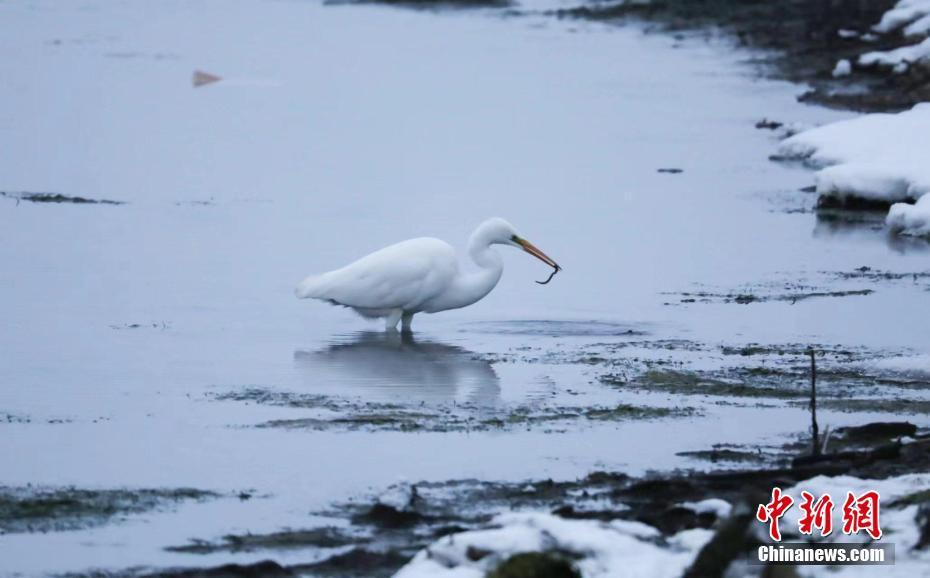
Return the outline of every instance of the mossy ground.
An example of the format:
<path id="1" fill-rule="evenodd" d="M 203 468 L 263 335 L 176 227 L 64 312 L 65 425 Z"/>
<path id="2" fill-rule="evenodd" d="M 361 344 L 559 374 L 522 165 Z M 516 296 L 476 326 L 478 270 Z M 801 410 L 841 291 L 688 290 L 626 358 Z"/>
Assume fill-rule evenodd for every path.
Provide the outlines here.
<path id="1" fill-rule="evenodd" d="M 200 500 L 217 497 L 216 493 L 187 488 L 173 489 L 148 489 L 134 490 L 126 489 L 96 490 L 73 488 L 0 487 L 0 533 L 42 532 L 71 530 L 101 525 L 120 517 L 144 512 L 183 501 Z"/>

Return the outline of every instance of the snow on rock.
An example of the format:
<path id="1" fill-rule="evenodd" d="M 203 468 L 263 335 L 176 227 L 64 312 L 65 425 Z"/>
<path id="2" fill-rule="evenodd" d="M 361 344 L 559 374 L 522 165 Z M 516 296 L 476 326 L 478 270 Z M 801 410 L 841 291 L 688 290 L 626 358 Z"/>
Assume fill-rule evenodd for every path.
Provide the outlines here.
<path id="1" fill-rule="evenodd" d="M 857 59 L 860 66 L 876 66 L 892 68 L 897 73 L 904 73 L 912 64 L 930 64 L 930 36 L 918 44 L 905 46 L 889 51 L 874 51 L 862 55 Z"/>
<path id="2" fill-rule="evenodd" d="M 869 114 L 808 130 L 783 140 L 778 151 L 783 157 L 803 159 L 822 169 L 816 174 L 817 190 L 821 195 L 843 199 L 848 197 L 893 203 L 919 199 L 930 191 L 930 164 L 927 160 L 927 136 L 930 132 L 930 103 L 920 103 L 910 110 L 892 114 L 881 113 Z M 927 224 L 928 201 L 922 200 L 916 205 L 900 204 L 889 215 L 889 226 L 900 232 L 921 234 Z"/>
<path id="3" fill-rule="evenodd" d="M 872 28 L 881 34 L 902 33 L 908 37 L 925 37 L 930 35 L 930 0 L 900 0 L 892 9 L 885 13 L 879 23 Z M 930 38 L 925 38 L 922 42 L 888 51 L 876 51 L 867 53 L 859 57 L 858 64 L 865 67 L 874 66 L 890 68 L 896 73 L 903 73 L 916 64 L 930 65 Z"/>
<path id="4" fill-rule="evenodd" d="M 930 35 L 930 14 L 928 14 L 913 22 L 904 29 L 905 35 L 910 36 Z"/>
<path id="5" fill-rule="evenodd" d="M 930 29 L 930 0 L 900 0 L 893 8 L 885 13 L 878 24 L 872 28 L 877 32 L 885 34 L 904 29 L 906 35 L 926 34 Z"/>
<path id="6" fill-rule="evenodd" d="M 732 510 L 732 505 L 727 501 L 717 498 L 711 498 L 696 502 L 684 502 L 680 506 L 690 509 L 698 514 L 709 513 L 713 513 L 719 518 L 725 518 L 729 516 Z"/>
<path id="7" fill-rule="evenodd" d="M 832 72 L 832 77 L 838 77 L 847 76 L 851 74 L 852 68 L 850 61 L 845 59 L 841 59 L 843 60 L 838 61 L 835 67 Z"/>
<path id="8" fill-rule="evenodd" d="M 407 510 L 413 506 L 417 498 L 417 492 L 416 487 L 409 483 L 405 482 L 400 482 L 390 487 L 377 497 L 377 502 L 383 505 L 389 506 L 401 511 Z"/>
<path id="9" fill-rule="evenodd" d="M 444 537 L 419 553 L 396 574 L 394 578 L 480 578 L 510 556 L 519 553 L 558 550 L 579 557 L 575 564 L 585 578 L 603 578 L 614 576 L 659 578 L 680 576 L 690 564 L 698 552 L 712 537 L 714 531 L 701 529 L 686 530 L 669 538 L 667 548 L 650 541 L 659 535 L 657 530 L 644 524 L 615 521 L 611 524 L 590 520 L 568 520 L 546 513 L 504 513 L 493 520 L 494 528 L 459 533 Z M 476 551 L 487 555 L 475 556 Z"/>
<path id="10" fill-rule="evenodd" d="M 892 205 L 886 218 L 886 224 L 893 231 L 902 234 L 917 236 L 930 236 L 930 195 L 924 195 L 915 204 L 899 203 Z"/>

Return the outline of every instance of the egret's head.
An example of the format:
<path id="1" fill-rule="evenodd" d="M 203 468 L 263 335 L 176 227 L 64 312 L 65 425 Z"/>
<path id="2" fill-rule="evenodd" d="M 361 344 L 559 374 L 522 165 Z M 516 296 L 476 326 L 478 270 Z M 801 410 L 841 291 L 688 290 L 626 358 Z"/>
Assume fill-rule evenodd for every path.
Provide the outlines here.
<path id="1" fill-rule="evenodd" d="M 479 228 L 485 238 L 489 244 L 504 244 L 513 246 L 521 249 L 539 259 L 557 271 L 562 269 L 556 262 L 531 243 L 520 236 L 512 225 L 507 221 L 501 218 L 495 217 L 484 222 Z"/>

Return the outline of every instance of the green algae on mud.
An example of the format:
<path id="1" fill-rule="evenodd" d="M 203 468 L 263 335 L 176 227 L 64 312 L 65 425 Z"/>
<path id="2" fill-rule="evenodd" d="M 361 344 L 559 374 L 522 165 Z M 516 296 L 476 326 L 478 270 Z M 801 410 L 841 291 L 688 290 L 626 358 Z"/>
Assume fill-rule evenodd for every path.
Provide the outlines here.
<path id="1" fill-rule="evenodd" d="M 696 415 L 698 411 L 692 407 L 652 407 L 627 404 L 620 404 L 612 408 L 594 408 L 586 410 L 583 415 L 590 420 L 617 421 L 632 419 L 642 420 L 647 419 L 658 419 L 672 417 L 684 417 Z"/>
<path id="2" fill-rule="evenodd" d="M 930 401 L 923 398 L 930 385 L 930 380 L 924 377 L 878 369 L 873 362 L 877 359 L 887 359 L 890 353 L 837 346 L 793 344 L 750 344 L 741 345 L 720 345 L 715 348 L 725 356 L 717 369 L 690 370 L 686 363 L 673 364 L 665 360 L 644 360 L 639 371 L 605 373 L 598 378 L 601 383 L 611 387 L 636 391 L 662 392 L 681 395 L 696 395 L 725 398 L 765 398 L 801 404 L 808 400 L 810 393 L 810 353 L 814 351 L 817 361 L 818 397 L 823 400 L 821 407 L 846 411 L 901 411 L 905 413 L 927 413 Z M 902 389 L 909 392 L 906 397 L 901 395 Z"/>
<path id="3" fill-rule="evenodd" d="M 220 541 L 214 542 L 196 539 L 187 544 L 179 546 L 170 546 L 164 549 L 171 552 L 197 554 L 211 554 L 219 552 L 239 553 L 266 550 L 286 550 L 308 548 L 335 548 L 361 544 L 367 541 L 365 537 L 352 535 L 339 528 L 329 526 L 309 529 L 288 529 L 266 534 L 257 534 L 225 535 Z"/>
<path id="4" fill-rule="evenodd" d="M 568 425 L 572 423 L 597 423 L 676 418 L 698 415 L 698 411 L 692 407 L 658 407 L 625 403 L 609 405 L 586 405 L 582 406 L 558 404 L 532 405 L 523 404 L 506 407 L 491 407 L 466 403 L 432 405 L 426 404 L 411 406 L 389 403 L 376 403 L 318 395 L 291 393 L 251 387 L 242 390 L 210 395 L 210 399 L 218 401 L 238 401 L 307 410 L 319 410 L 314 415 L 275 419 L 256 424 L 256 428 L 279 428 L 301 430 L 436 432 L 473 432 L 542 426 L 549 428 Z"/>
<path id="5" fill-rule="evenodd" d="M 659 391 L 678 394 L 726 397 L 742 397 L 788 399 L 804 398 L 807 393 L 803 391 L 765 385 L 751 385 L 741 382 L 736 382 L 705 376 L 697 372 L 666 370 L 651 370 L 632 380 L 610 374 L 601 376 L 600 381 L 606 385 L 636 388 L 651 391 Z"/>
<path id="6" fill-rule="evenodd" d="M 307 418 L 279 419 L 261 423 L 255 427 L 317 430 L 376 431 L 444 432 L 476 432 L 524 427 L 546 426 L 550 428 L 582 420 L 589 422 L 615 422 L 686 417 L 698 415 L 698 411 L 693 407 L 673 408 L 620 404 L 615 406 L 598 406 L 586 408 L 566 407 L 535 408 L 517 407 L 510 410 L 494 412 L 490 417 L 455 415 L 443 411 L 429 412 L 422 411 L 412 412 L 399 410 L 395 413 L 361 413 L 329 418 Z"/>
<path id="7" fill-rule="evenodd" d="M 898 415 L 930 415 L 930 400 L 917 400 L 901 398 L 890 399 L 886 398 L 842 398 L 838 399 L 818 399 L 818 407 L 829 410 L 853 413 L 863 412 L 892 413 Z"/>
<path id="8" fill-rule="evenodd" d="M 167 489 L 119 489 L 97 490 L 70 488 L 14 487 L 0 487 L 0 533 L 18 533 L 74 530 L 102 525 L 124 516 L 141 513 L 185 501 L 199 501 L 219 497 L 216 493 L 189 488 Z"/>

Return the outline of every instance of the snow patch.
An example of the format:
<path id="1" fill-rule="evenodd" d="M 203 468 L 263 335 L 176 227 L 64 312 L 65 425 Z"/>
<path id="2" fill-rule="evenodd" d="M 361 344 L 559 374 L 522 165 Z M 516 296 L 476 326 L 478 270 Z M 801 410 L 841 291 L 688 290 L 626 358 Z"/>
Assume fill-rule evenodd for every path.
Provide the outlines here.
<path id="1" fill-rule="evenodd" d="M 892 205 L 886 218 L 886 225 L 893 231 L 901 234 L 917 236 L 930 236 L 930 195 L 924 195 L 915 204 L 899 203 Z"/>
<path id="2" fill-rule="evenodd" d="M 930 22 L 923 24 L 930 14 L 930 0 L 900 0 L 894 7 L 883 15 L 879 23 L 873 27 L 874 31 L 884 34 L 895 32 L 904 29 L 905 35 L 912 35 L 926 32 L 930 27 Z"/>
<path id="3" fill-rule="evenodd" d="M 895 73 L 905 73 L 913 64 L 930 64 L 930 36 L 918 44 L 905 46 L 889 51 L 874 51 L 862 55 L 857 59 L 860 66 L 873 66 L 892 68 Z"/>
<path id="4" fill-rule="evenodd" d="M 909 110 L 894 114 L 878 113 L 865 115 L 805 131 L 782 141 L 778 151 L 783 157 L 803 159 L 821 169 L 816 175 L 817 191 L 824 196 L 839 198 L 852 197 L 898 203 L 888 216 L 888 224 L 894 231 L 915 234 L 925 234 L 930 231 L 930 202 L 922 199 L 930 190 L 930 167 L 926 154 L 927 136 L 930 132 L 930 103 L 921 103 Z M 920 199 L 916 205 L 902 203 Z"/>
<path id="5" fill-rule="evenodd" d="M 905 35 L 910 36 L 930 35 L 930 14 L 928 14 L 908 25 L 904 30 Z"/>
<path id="6" fill-rule="evenodd" d="M 680 506 L 693 510 L 696 514 L 713 513 L 719 518 L 725 518 L 729 516 L 732 510 L 732 505 L 727 501 L 717 498 L 711 498 L 696 502 L 684 502 Z"/>
<path id="7" fill-rule="evenodd" d="M 843 59 L 837 62 L 832 72 L 832 77 L 838 77 L 847 76 L 851 74 L 852 68 L 850 61 L 845 59 Z"/>
<path id="8" fill-rule="evenodd" d="M 413 485 L 407 482 L 402 481 L 390 487 L 377 497 L 377 502 L 383 505 L 392 507 L 400 511 L 404 511 L 411 507 L 416 499 L 417 491 Z"/>
<path id="9" fill-rule="evenodd" d="M 559 550 L 580 557 L 576 564 L 585 578 L 603 578 L 614 576 L 661 578 L 680 576 L 690 564 L 698 552 L 712 537 L 714 531 L 701 529 L 686 530 L 669 538 L 669 548 L 660 547 L 649 540 L 660 534 L 655 528 L 641 523 L 616 521 L 610 524 L 589 520 L 568 520 L 546 513 L 507 513 L 494 518 L 494 528 L 464 532 L 444 537 L 419 553 L 396 574 L 394 578 L 480 578 L 510 556 L 520 553 Z M 468 552 L 490 552 L 477 561 Z"/>

